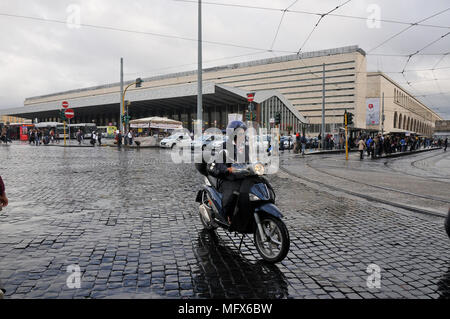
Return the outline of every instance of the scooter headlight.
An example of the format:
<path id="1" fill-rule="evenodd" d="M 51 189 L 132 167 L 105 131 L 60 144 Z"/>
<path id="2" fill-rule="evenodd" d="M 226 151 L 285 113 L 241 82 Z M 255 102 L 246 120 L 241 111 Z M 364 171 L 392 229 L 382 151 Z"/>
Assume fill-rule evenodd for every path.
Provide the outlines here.
<path id="1" fill-rule="evenodd" d="M 264 174 L 265 170 L 265 168 L 263 164 L 259 163 L 258 163 L 253 166 L 253 171 L 254 169 L 255 174 L 260 176 Z"/>
<path id="2" fill-rule="evenodd" d="M 259 197 L 251 193 L 249 195 L 249 200 L 252 201 L 259 201 L 260 199 L 261 198 L 257 198 Z"/>

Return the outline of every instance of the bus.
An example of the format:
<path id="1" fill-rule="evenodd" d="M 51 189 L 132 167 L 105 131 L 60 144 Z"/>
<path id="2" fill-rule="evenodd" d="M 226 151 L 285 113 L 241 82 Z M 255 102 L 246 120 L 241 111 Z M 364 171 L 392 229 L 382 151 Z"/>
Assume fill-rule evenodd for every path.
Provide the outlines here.
<path id="1" fill-rule="evenodd" d="M 41 129 L 39 130 L 43 131 L 43 136 L 49 134 L 51 130 L 54 130 L 55 134 L 55 138 L 62 139 L 64 138 L 64 125 L 63 123 L 55 122 L 42 122 L 34 124 L 35 129 Z M 68 133 L 67 126 L 66 127 L 66 137 L 68 137 Z"/>
<path id="2" fill-rule="evenodd" d="M 97 128 L 99 133 L 101 133 L 103 138 L 113 138 L 115 137 L 115 133 L 117 129 L 117 127 L 115 126 L 100 126 L 98 127 Z"/>
<path id="3" fill-rule="evenodd" d="M 83 138 L 86 139 L 90 139 L 92 136 L 92 132 L 96 131 L 97 127 L 95 123 L 80 123 L 76 124 L 69 124 L 70 130 L 70 134 L 75 140 L 78 130 L 80 130 L 83 134 Z"/>

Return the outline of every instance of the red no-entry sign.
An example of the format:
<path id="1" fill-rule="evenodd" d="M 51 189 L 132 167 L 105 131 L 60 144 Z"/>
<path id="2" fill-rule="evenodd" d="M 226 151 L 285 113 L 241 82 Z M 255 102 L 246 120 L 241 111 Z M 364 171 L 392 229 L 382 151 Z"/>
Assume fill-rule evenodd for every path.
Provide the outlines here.
<path id="1" fill-rule="evenodd" d="M 249 103 L 253 102 L 255 93 L 249 93 L 248 92 L 247 97 L 248 102 L 251 102 Z"/>
<path id="2" fill-rule="evenodd" d="M 64 108 L 68 108 L 69 107 L 69 103 L 67 101 L 63 101 L 62 103 L 62 107 Z"/>
<path id="3" fill-rule="evenodd" d="M 71 109 L 66 109 L 64 115 L 65 113 L 66 118 L 71 119 L 74 117 L 74 111 Z"/>

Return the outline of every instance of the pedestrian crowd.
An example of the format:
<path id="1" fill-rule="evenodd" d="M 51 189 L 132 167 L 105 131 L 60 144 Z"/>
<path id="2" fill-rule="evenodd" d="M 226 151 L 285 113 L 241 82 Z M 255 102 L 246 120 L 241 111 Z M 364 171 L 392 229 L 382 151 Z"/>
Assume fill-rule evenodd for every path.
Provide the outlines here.
<path id="1" fill-rule="evenodd" d="M 375 158 L 380 157 L 385 154 L 389 155 L 389 154 L 402 152 L 413 151 L 433 147 L 440 147 L 447 143 L 447 139 L 443 142 L 441 139 L 427 138 L 415 136 L 401 136 L 403 135 L 395 136 L 388 135 L 384 136 L 379 134 L 373 137 L 369 136 L 362 136 L 358 138 L 356 144 L 360 153 L 360 159 L 364 159 L 364 151 L 366 151 L 368 157 Z"/>

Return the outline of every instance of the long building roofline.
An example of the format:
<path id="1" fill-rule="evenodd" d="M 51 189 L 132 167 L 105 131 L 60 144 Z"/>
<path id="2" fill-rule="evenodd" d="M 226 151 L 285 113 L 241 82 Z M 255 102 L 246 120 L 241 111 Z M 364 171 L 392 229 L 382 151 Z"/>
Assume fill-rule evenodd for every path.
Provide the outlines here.
<path id="1" fill-rule="evenodd" d="M 385 79 L 389 81 L 394 85 L 398 87 L 409 95 L 415 100 L 428 110 L 441 119 L 443 119 L 439 114 L 427 106 L 422 102 L 419 100 L 412 94 L 407 90 L 397 83 L 384 73 L 381 71 L 368 71 L 367 74 L 367 76 L 381 76 L 385 78 Z"/>
<path id="2" fill-rule="evenodd" d="M 291 61 L 303 59 L 334 55 L 358 52 L 364 56 L 366 55 L 365 51 L 356 45 L 348 46 L 324 50 L 314 51 L 288 55 L 277 57 L 256 60 L 208 68 L 203 69 L 204 73 L 230 69 L 235 69 L 254 66 Z M 93 90 L 109 88 L 119 86 L 120 82 L 113 83 L 90 87 L 71 90 L 26 98 L 26 101 L 35 99 L 44 98 L 66 94 L 82 92 Z M 180 72 L 143 78 L 144 82 L 149 81 L 153 81 L 184 76 L 197 75 L 197 70 Z M 123 83 L 126 85 L 134 82 L 134 80 L 126 81 Z"/>

